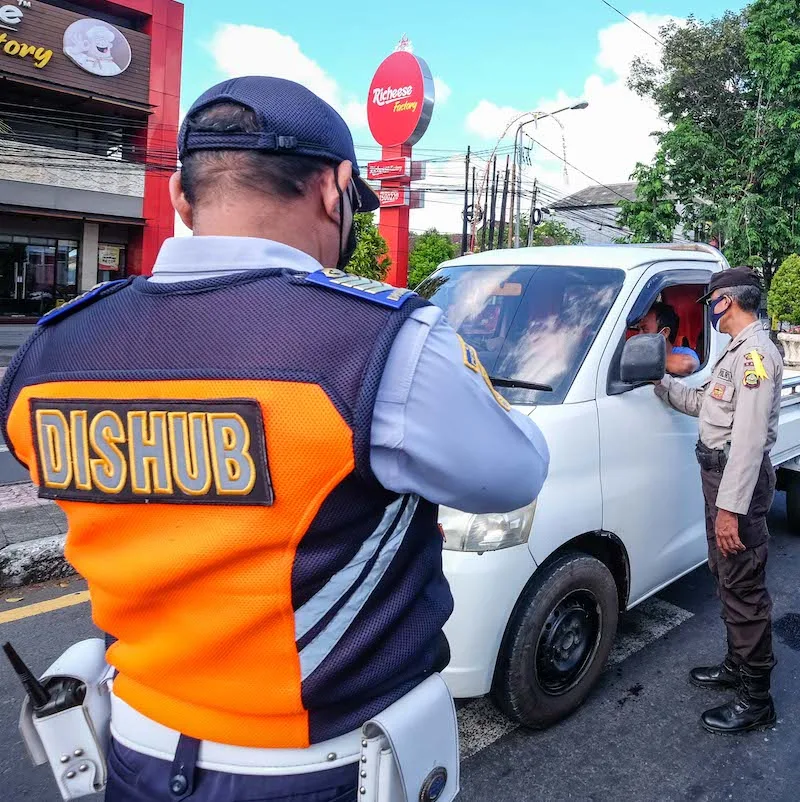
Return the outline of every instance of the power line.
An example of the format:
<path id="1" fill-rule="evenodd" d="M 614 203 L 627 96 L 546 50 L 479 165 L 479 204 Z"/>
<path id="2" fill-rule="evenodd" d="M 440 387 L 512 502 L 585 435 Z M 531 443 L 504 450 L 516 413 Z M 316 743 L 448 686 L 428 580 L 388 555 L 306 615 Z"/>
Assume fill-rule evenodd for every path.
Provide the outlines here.
<path id="1" fill-rule="evenodd" d="M 606 189 L 624 200 L 629 200 L 626 197 L 611 187 L 594 178 L 587 173 L 570 162 L 560 155 L 529 135 L 528 135 L 531 140 L 549 153 L 557 158 L 565 164 L 578 172 L 592 182 Z"/>
<path id="2" fill-rule="evenodd" d="M 602 3 L 614 11 L 636 27 L 660 45 L 664 47 L 664 43 L 650 32 L 636 22 L 630 17 L 625 14 L 619 9 L 606 0 L 601 0 Z"/>

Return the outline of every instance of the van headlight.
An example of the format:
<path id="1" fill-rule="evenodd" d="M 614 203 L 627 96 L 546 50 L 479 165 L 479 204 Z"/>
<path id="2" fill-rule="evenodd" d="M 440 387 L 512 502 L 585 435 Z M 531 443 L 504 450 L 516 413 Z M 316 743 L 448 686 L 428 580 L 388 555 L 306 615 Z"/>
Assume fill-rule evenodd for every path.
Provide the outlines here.
<path id="1" fill-rule="evenodd" d="M 444 549 L 453 551 L 474 552 L 494 551 L 526 543 L 529 537 L 536 508 L 536 500 L 526 507 L 506 513 L 472 514 L 441 506 L 439 513 L 439 522 L 445 537 Z"/>

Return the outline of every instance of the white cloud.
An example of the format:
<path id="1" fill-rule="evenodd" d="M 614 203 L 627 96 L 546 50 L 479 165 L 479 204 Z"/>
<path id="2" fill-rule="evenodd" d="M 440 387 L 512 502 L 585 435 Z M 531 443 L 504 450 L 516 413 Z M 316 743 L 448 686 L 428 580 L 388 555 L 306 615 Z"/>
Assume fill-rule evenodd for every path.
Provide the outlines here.
<path id="1" fill-rule="evenodd" d="M 434 76 L 435 98 L 437 104 L 446 104 L 451 95 L 452 91 L 449 85 L 439 76 Z"/>
<path id="2" fill-rule="evenodd" d="M 427 167 L 427 174 L 425 179 L 412 185 L 416 189 L 424 190 L 425 186 L 435 186 L 440 189 L 446 188 L 452 191 L 445 192 L 426 192 L 425 197 L 425 208 L 410 211 L 410 228 L 415 231 L 421 231 L 434 227 L 444 233 L 456 233 L 462 231 L 463 192 L 465 173 L 464 157 L 454 157 L 446 161 L 430 163 Z"/>
<path id="3" fill-rule="evenodd" d="M 660 57 L 661 45 L 630 23 L 622 21 L 600 31 L 598 35 L 600 49 L 597 58 L 598 65 L 613 72 L 618 76 L 628 77 L 631 65 L 635 58 L 642 56 L 655 61 Z M 685 21 L 673 16 L 632 13 L 631 20 L 659 39 L 661 27 L 673 21 L 680 24 Z"/>
<path id="4" fill-rule="evenodd" d="M 344 109 L 338 109 L 350 127 L 355 129 L 368 127 L 367 107 L 365 102 L 355 101 L 350 101 L 344 107 Z"/>
<path id="5" fill-rule="evenodd" d="M 525 111 L 508 106 L 501 107 L 483 98 L 467 117 L 466 124 L 467 130 L 487 140 L 496 139 L 500 137 L 510 121 Z"/>
<path id="6" fill-rule="evenodd" d="M 581 97 L 572 97 L 560 90 L 553 96 L 541 98 L 535 106 L 537 110 L 555 110 L 582 100 L 589 101 L 588 110 L 563 112 L 557 118 L 563 124 L 568 160 L 600 183 L 626 182 L 638 161 L 649 162 L 657 145 L 651 133 L 665 126 L 652 105 L 627 88 L 631 62 L 640 55 L 656 60 L 660 46 L 632 24 L 622 21 L 599 31 L 596 64 L 612 76 L 599 72 L 586 77 Z M 573 169 L 569 170 L 569 185 L 565 184 L 563 173 L 561 128 L 553 119 L 545 119 L 527 126 L 526 131 L 544 147 L 533 146 L 530 155 L 532 166 L 524 170 L 525 182 L 531 182 L 534 175 L 542 182 L 562 192 L 573 192 L 593 182 Z M 465 122 L 467 130 L 490 142 L 496 141 L 510 120 L 526 110 L 496 104 L 484 98 L 468 115 Z M 657 36 L 659 27 L 676 18 L 636 13 L 631 18 Z M 513 129 L 503 145 L 510 146 Z"/>
<path id="7" fill-rule="evenodd" d="M 210 48 L 218 69 L 229 77 L 248 75 L 268 75 L 292 80 L 305 86 L 337 109 L 352 128 L 366 127 L 366 103 L 343 91 L 336 81 L 316 62 L 302 51 L 299 44 L 292 38 L 272 29 L 250 25 L 225 24 L 218 28 L 211 41 Z"/>

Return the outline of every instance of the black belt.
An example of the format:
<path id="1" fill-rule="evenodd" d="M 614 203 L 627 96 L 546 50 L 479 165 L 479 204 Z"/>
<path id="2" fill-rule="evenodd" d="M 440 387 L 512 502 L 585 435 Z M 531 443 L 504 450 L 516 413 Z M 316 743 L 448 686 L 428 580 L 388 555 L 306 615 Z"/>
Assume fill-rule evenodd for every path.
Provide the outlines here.
<path id="1" fill-rule="evenodd" d="M 711 449 L 706 446 L 700 441 L 696 445 L 695 451 L 697 462 L 703 470 L 720 473 L 724 472 L 725 467 L 727 463 L 727 457 L 723 449 Z"/>

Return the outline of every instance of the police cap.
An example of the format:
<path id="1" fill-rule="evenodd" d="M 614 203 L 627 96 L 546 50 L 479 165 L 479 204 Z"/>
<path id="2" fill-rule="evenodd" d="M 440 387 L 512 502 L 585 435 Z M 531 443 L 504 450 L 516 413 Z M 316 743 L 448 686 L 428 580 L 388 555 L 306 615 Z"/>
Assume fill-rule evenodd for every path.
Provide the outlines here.
<path id="1" fill-rule="evenodd" d="M 361 211 L 373 211 L 379 207 L 378 197 L 360 176 L 351 133 L 346 123 L 332 107 L 308 89 L 294 82 L 276 77 L 251 76 L 231 79 L 214 86 L 198 98 L 188 112 L 181 128 L 178 144 L 180 158 L 197 151 L 214 150 L 254 150 L 266 153 L 312 157 L 325 160 L 335 164 L 347 160 L 353 163 L 353 179 L 360 197 Z M 249 109 L 257 116 L 261 129 L 258 133 L 228 132 L 208 132 L 192 130 L 189 120 L 197 112 L 212 105 L 226 101 L 236 103 Z"/>
<path id="2" fill-rule="evenodd" d="M 699 299 L 697 303 L 702 303 L 708 300 L 715 291 L 721 289 L 744 286 L 757 287 L 760 291 L 762 287 L 760 278 L 756 272 L 750 268 L 745 266 L 741 266 L 724 270 L 714 275 L 711 280 L 708 287 L 708 292 Z"/>

